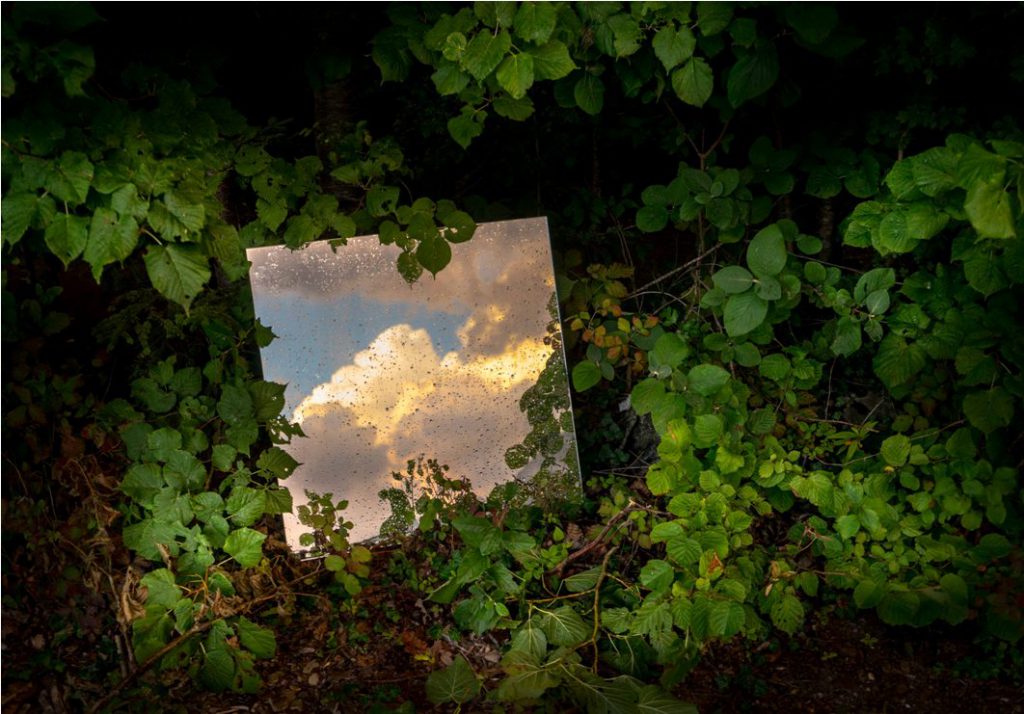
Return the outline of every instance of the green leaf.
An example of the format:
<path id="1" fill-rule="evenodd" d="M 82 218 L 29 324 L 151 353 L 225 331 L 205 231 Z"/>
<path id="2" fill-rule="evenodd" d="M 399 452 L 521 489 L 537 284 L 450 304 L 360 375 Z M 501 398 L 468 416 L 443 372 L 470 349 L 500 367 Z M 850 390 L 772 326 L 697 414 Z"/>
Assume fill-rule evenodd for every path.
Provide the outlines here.
<path id="1" fill-rule="evenodd" d="M 774 353 L 766 356 L 762 359 L 759 365 L 759 373 L 767 379 L 780 383 L 791 373 L 791 364 L 789 360 L 785 355 L 778 353 Z"/>
<path id="2" fill-rule="evenodd" d="M 532 86 L 534 79 L 534 62 L 531 55 L 523 52 L 506 57 L 498 68 L 495 76 L 500 86 L 514 99 L 520 99 L 525 96 L 528 89 Z"/>
<path id="3" fill-rule="evenodd" d="M 768 310 L 768 303 L 753 291 L 749 291 L 740 294 L 732 295 L 726 301 L 723 315 L 726 332 L 730 337 L 737 337 L 748 334 L 760 326 L 765 320 Z"/>
<path id="4" fill-rule="evenodd" d="M 590 628 L 578 613 L 569 605 L 564 605 L 552 611 L 543 611 L 541 626 L 551 644 L 558 646 L 573 647 L 585 641 L 590 636 Z"/>
<path id="5" fill-rule="evenodd" d="M 601 571 L 599 567 L 594 567 L 587 570 L 571 575 L 562 581 L 568 591 L 574 593 L 585 592 L 594 588 L 600 577 Z M 537 631 L 542 637 L 543 633 Z"/>
<path id="6" fill-rule="evenodd" d="M 801 40 L 813 45 L 819 44 L 825 41 L 838 24 L 838 15 L 835 7 L 831 4 L 807 2 L 785 6 L 785 15 L 786 21 L 797 33 Z"/>
<path id="7" fill-rule="evenodd" d="M 643 207 L 638 210 L 636 218 L 636 225 L 639 230 L 646 233 L 652 233 L 660 231 L 667 225 L 669 218 L 669 214 L 664 206 L 656 205 L 649 205 Z"/>
<path id="8" fill-rule="evenodd" d="M 493 34 L 490 30 L 481 30 L 470 41 L 460 60 L 461 66 L 478 81 L 483 81 L 497 67 L 511 47 L 511 37 L 505 29 Z"/>
<path id="9" fill-rule="evenodd" d="M 711 396 L 728 383 L 730 377 L 728 372 L 719 366 L 708 364 L 703 364 L 693 367 L 689 372 L 687 378 L 689 387 L 702 396 Z"/>
<path id="10" fill-rule="evenodd" d="M 718 271 L 712 276 L 712 280 L 715 286 L 729 294 L 735 294 L 745 292 L 753 283 L 753 275 L 742 266 L 729 266 Z"/>
<path id="11" fill-rule="evenodd" d="M 853 514 L 847 514 L 837 519 L 836 524 L 836 530 L 841 535 L 844 540 L 850 540 L 860 529 L 860 521 L 857 515 Z"/>
<path id="12" fill-rule="evenodd" d="M 163 195 L 163 201 L 168 211 L 180 224 L 183 229 L 182 233 L 197 232 L 201 230 L 205 224 L 205 209 L 201 203 L 191 203 L 184 199 L 175 192 L 169 191 Z"/>
<path id="13" fill-rule="evenodd" d="M 267 536 L 247 527 L 242 527 L 231 532 L 224 543 L 223 550 L 231 556 L 244 568 L 253 567 L 259 563 L 262 557 L 262 545 Z"/>
<path id="14" fill-rule="evenodd" d="M 723 637 L 731 637 L 739 632 L 745 621 L 745 612 L 743 606 L 739 603 L 727 600 L 720 600 L 713 603 L 708 614 L 708 621 L 711 633 Z"/>
<path id="15" fill-rule="evenodd" d="M 166 461 L 172 452 L 181 448 L 182 444 L 182 436 L 180 432 L 175 429 L 164 427 L 150 433 L 147 438 L 147 447 L 156 459 L 162 461 Z"/>
<path id="16" fill-rule="evenodd" d="M 283 479 L 289 477 L 300 464 L 290 454 L 280 447 L 274 446 L 267 449 L 262 453 L 257 462 L 258 468 L 262 469 L 278 479 Z"/>
<path id="17" fill-rule="evenodd" d="M 914 623 L 914 619 L 920 605 L 920 598 L 915 592 L 891 591 L 885 594 L 877 606 L 878 615 L 883 622 L 890 625 L 910 625 Z"/>
<path id="18" fill-rule="evenodd" d="M 259 421 L 266 421 L 280 415 L 285 405 L 284 391 L 286 385 L 259 380 L 248 383 L 248 390 L 251 396 L 255 418 Z"/>
<path id="19" fill-rule="evenodd" d="M 534 111 L 534 106 L 531 100 L 528 96 L 518 100 L 514 100 L 506 95 L 500 95 L 493 100 L 492 107 L 497 115 L 516 121 L 523 121 L 531 116 Z"/>
<path id="20" fill-rule="evenodd" d="M 978 292 L 987 297 L 1009 286 L 1009 281 L 1005 275 L 993 250 L 984 245 L 976 245 L 971 248 L 968 254 L 964 256 L 964 271 L 968 284 Z"/>
<path id="21" fill-rule="evenodd" d="M 731 106 L 738 107 L 747 101 L 763 94 L 775 84 L 779 73 L 779 64 L 778 57 L 774 44 L 767 42 L 760 46 L 753 52 L 743 55 L 730 70 L 727 79 L 727 96 Z"/>
<path id="22" fill-rule="evenodd" d="M 225 649 L 208 649 L 205 654 L 199 676 L 203 685 L 213 692 L 221 692 L 230 688 L 234 680 L 235 672 L 235 660 Z"/>
<path id="23" fill-rule="evenodd" d="M 1011 424 L 1014 412 L 1014 401 L 1012 396 L 1001 387 L 995 387 L 985 391 L 975 392 L 966 396 L 963 403 L 963 411 L 971 425 L 987 434 Z"/>
<path id="24" fill-rule="evenodd" d="M 854 599 L 858 607 L 863 608 L 871 608 L 876 606 L 880 602 L 887 592 L 886 586 L 871 579 L 864 579 L 856 587 L 854 591 Z"/>
<path id="25" fill-rule="evenodd" d="M 469 75 L 461 70 L 458 65 L 453 62 L 443 61 L 438 68 L 431 76 L 431 78 L 439 94 L 444 96 L 457 94 L 466 88 L 470 80 Z"/>
<path id="26" fill-rule="evenodd" d="M 191 453 L 181 450 L 176 450 L 169 454 L 163 472 L 164 477 L 168 484 L 179 491 L 197 492 L 203 489 L 206 483 L 207 471 L 198 458 Z"/>
<path id="27" fill-rule="evenodd" d="M 150 246 L 143 257 L 148 275 L 153 286 L 167 299 L 182 306 L 187 312 L 191 304 L 211 275 L 206 258 L 197 246 L 172 244 L 164 246 Z"/>
<path id="28" fill-rule="evenodd" d="M 140 581 L 143 586 L 147 588 L 146 606 L 155 605 L 168 609 L 173 609 L 181 597 L 181 589 L 176 585 L 173 573 L 165 567 L 146 574 Z"/>
<path id="29" fill-rule="evenodd" d="M 882 341 L 873 362 L 875 372 L 885 385 L 890 389 L 905 383 L 922 370 L 926 362 L 926 354 L 919 344 L 909 344 L 903 337 L 889 333 Z"/>
<path id="30" fill-rule="evenodd" d="M 82 253 L 86 247 L 88 239 L 88 222 L 85 218 L 61 213 L 57 215 L 46 229 L 44 236 L 45 242 L 50 251 L 61 260 L 65 267 Z"/>
<path id="31" fill-rule="evenodd" d="M 696 445 L 701 448 L 706 448 L 716 444 L 723 433 L 724 425 L 721 417 L 716 414 L 703 414 L 696 417 L 693 430 L 696 437 Z"/>
<path id="32" fill-rule="evenodd" d="M 242 645 L 252 653 L 255 658 L 262 659 L 268 659 L 274 657 L 276 653 L 276 640 L 273 632 L 252 622 L 241 615 L 235 623 L 235 627 Z"/>
<path id="33" fill-rule="evenodd" d="M 276 514 L 291 513 L 293 510 L 293 501 L 292 496 L 289 490 L 282 488 L 270 488 L 265 491 L 265 513 L 270 514 Z"/>
<path id="34" fill-rule="evenodd" d="M 254 411 L 252 399 L 248 390 L 243 387 L 227 384 L 223 388 L 220 400 L 217 405 L 217 413 L 227 424 L 237 424 L 253 417 Z"/>
<path id="35" fill-rule="evenodd" d="M 551 41 L 539 48 L 531 51 L 534 62 L 534 76 L 536 80 L 555 80 L 567 76 L 577 67 L 569 55 L 568 49 L 562 41 Z"/>
<path id="36" fill-rule="evenodd" d="M 751 433 L 759 435 L 770 433 L 774 428 L 776 421 L 774 413 L 770 408 L 763 408 L 754 411 L 750 416 L 747 426 Z"/>
<path id="37" fill-rule="evenodd" d="M 911 447 L 911 441 L 907 436 L 901 435 L 894 435 L 884 440 L 881 446 L 881 454 L 886 463 L 894 467 L 901 467 L 906 463 L 910 455 Z"/>
<path id="38" fill-rule="evenodd" d="M 156 464 L 134 464 L 126 473 L 120 487 L 124 493 L 134 500 L 144 505 L 148 505 L 164 485 L 160 466 Z"/>
<path id="39" fill-rule="evenodd" d="M 673 560 L 681 565 L 686 566 L 696 564 L 700 559 L 702 552 L 702 547 L 698 541 L 684 535 L 670 537 L 666 544 L 666 553 Z"/>
<path id="40" fill-rule="evenodd" d="M 462 704 L 470 701 L 478 695 L 480 688 L 480 683 L 472 669 L 466 660 L 462 655 L 458 655 L 449 666 L 442 670 L 432 672 L 427 676 L 426 689 L 427 698 L 434 704 L 451 703 Z"/>
<path id="41" fill-rule="evenodd" d="M 774 276 L 779 274 L 786 265 L 787 259 L 785 240 L 781 230 L 777 224 L 772 224 L 759 231 L 751 241 L 747 251 L 746 260 L 749 267 L 754 274 L 760 276 Z"/>
<path id="42" fill-rule="evenodd" d="M 604 94 L 604 86 L 600 78 L 590 73 L 585 73 L 576 83 L 574 87 L 574 96 L 577 106 L 587 114 L 596 115 L 600 113 L 603 106 Z"/>
<path id="43" fill-rule="evenodd" d="M 678 30 L 672 25 L 666 25 L 655 34 L 652 44 L 655 54 L 665 67 L 666 71 L 670 71 L 677 66 L 691 57 L 696 46 L 696 40 L 691 30 L 687 27 L 682 27 Z"/>
<path id="44" fill-rule="evenodd" d="M 419 263 L 434 276 L 451 262 L 452 253 L 450 245 L 444 238 L 438 236 L 421 241 L 416 251 L 416 257 Z"/>
<path id="45" fill-rule="evenodd" d="M 12 193 L 3 198 L 0 208 L 0 220 L 3 242 L 13 245 L 18 243 L 30 226 L 34 218 L 41 198 L 34 193 Z"/>
<path id="46" fill-rule="evenodd" d="M 237 454 L 236 448 L 228 444 L 218 444 L 213 447 L 211 460 L 214 468 L 220 471 L 229 471 L 233 469 L 234 465 L 234 460 Z"/>
<path id="47" fill-rule="evenodd" d="M 612 33 L 614 51 L 619 58 L 634 54 L 640 47 L 639 42 L 643 34 L 638 22 L 632 17 L 624 13 L 620 13 L 610 17 L 606 20 L 607 26 Z"/>
<path id="48" fill-rule="evenodd" d="M 671 586 L 675 576 L 675 570 L 670 564 L 663 560 L 655 559 L 651 559 L 645 564 L 640 573 L 640 582 L 646 587 L 655 591 L 662 591 L 666 590 Z"/>
<path id="49" fill-rule="evenodd" d="M 697 2 L 697 24 L 703 36 L 712 36 L 726 29 L 732 20 L 733 12 L 732 3 L 726 2 L 709 2 Z"/>
<path id="50" fill-rule="evenodd" d="M 399 189 L 394 186 L 381 185 L 373 187 L 367 192 L 366 199 L 366 207 L 371 216 L 376 217 L 382 217 L 395 211 L 399 196 Z"/>
<path id="51" fill-rule="evenodd" d="M 672 368 L 679 367 L 690 354 L 690 348 L 677 333 L 666 333 L 659 337 L 649 355 L 654 363 Z"/>
<path id="52" fill-rule="evenodd" d="M 837 323 L 835 336 L 831 345 L 831 349 L 834 354 L 841 356 L 849 356 L 859 350 L 862 344 L 861 327 L 858 322 L 849 317 L 842 317 Z"/>
<path id="53" fill-rule="evenodd" d="M 790 594 L 784 595 L 771 606 L 770 614 L 773 622 L 779 629 L 791 635 L 797 630 L 804 620 L 804 608 L 799 599 Z"/>
<path id="54" fill-rule="evenodd" d="M 464 110 L 460 115 L 451 119 L 447 123 L 447 127 L 450 135 L 463 149 L 467 148 L 473 139 L 481 135 L 483 131 L 482 115 L 471 108 L 468 111 Z"/>
<path id="55" fill-rule="evenodd" d="M 45 188 L 56 198 L 70 207 L 75 207 L 85 202 L 94 176 L 94 168 L 92 164 L 84 153 L 73 151 L 65 151 L 55 163 L 51 171 L 46 174 Z"/>
<path id="56" fill-rule="evenodd" d="M 122 532 L 122 536 L 125 546 L 135 551 L 141 556 L 149 560 L 158 561 L 162 560 L 162 555 L 158 545 L 163 545 L 169 547 L 176 553 L 177 548 L 174 544 L 177 536 L 185 529 L 179 524 L 158 521 L 152 518 L 146 518 L 138 523 L 126 526 Z"/>
<path id="57" fill-rule="evenodd" d="M 704 58 L 692 57 L 682 67 L 673 71 L 671 77 L 672 87 L 678 97 L 686 103 L 696 107 L 703 107 L 712 94 L 714 83 L 714 76 L 711 68 Z"/>
<path id="58" fill-rule="evenodd" d="M 1011 206 L 1010 194 L 1003 189 L 1002 182 L 994 182 L 986 180 L 981 180 L 976 182 L 969 188 L 964 206 L 965 213 L 980 237 L 985 238 L 1008 239 L 1016 236 Z"/>
<path id="59" fill-rule="evenodd" d="M 470 240 L 474 234 L 476 229 L 476 224 L 470 215 L 462 211 L 456 210 L 438 216 L 443 222 L 447 229 L 444 233 L 444 237 L 451 243 L 461 243 Z"/>
<path id="60" fill-rule="evenodd" d="M 547 2 L 522 2 L 515 15 L 513 23 L 515 35 L 525 40 L 539 44 L 547 42 L 555 28 L 557 23 L 557 13 L 554 5 Z"/>
<path id="61" fill-rule="evenodd" d="M 698 710 L 695 706 L 681 701 L 657 685 L 647 685 L 640 688 L 637 694 L 637 699 L 635 711 L 639 714 L 697 714 Z"/>
<path id="62" fill-rule="evenodd" d="M 582 392 L 596 385 L 601 379 L 601 371 L 597 364 L 588 360 L 576 364 L 572 371 L 572 380 L 574 388 L 578 392 Z"/>
<path id="63" fill-rule="evenodd" d="M 265 507 L 265 491 L 237 485 L 232 491 L 226 503 L 226 510 L 234 526 L 247 526 L 253 524 L 263 515 Z"/>

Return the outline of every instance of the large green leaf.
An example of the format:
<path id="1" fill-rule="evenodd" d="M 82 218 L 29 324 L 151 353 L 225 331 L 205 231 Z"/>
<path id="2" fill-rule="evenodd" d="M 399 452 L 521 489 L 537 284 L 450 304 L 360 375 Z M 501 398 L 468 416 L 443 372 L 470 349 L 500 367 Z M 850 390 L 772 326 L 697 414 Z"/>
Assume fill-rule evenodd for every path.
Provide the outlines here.
<path id="1" fill-rule="evenodd" d="M 665 67 L 666 71 L 670 71 L 677 66 L 691 57 L 696 46 L 696 40 L 691 30 L 684 26 L 677 30 L 673 25 L 665 25 L 655 35 L 652 42 L 652 46 L 656 55 Z"/>
<path id="2" fill-rule="evenodd" d="M 604 96 L 604 86 L 601 78 L 586 72 L 576 83 L 574 89 L 574 96 L 577 106 L 587 114 L 595 115 L 599 114 L 603 106 Z"/>
<path id="3" fill-rule="evenodd" d="M 792 635 L 802 623 L 804 618 L 804 608 L 799 599 L 790 594 L 785 594 L 771 606 L 770 614 L 773 622 L 780 630 Z"/>
<path id="4" fill-rule="evenodd" d="M 469 42 L 460 60 L 461 66 L 472 76 L 479 81 L 483 80 L 495 70 L 511 47 L 511 37 L 505 29 L 493 34 L 490 30 L 481 30 Z"/>
<path id="5" fill-rule="evenodd" d="M 763 323 L 767 315 L 768 303 L 753 291 L 749 291 L 731 296 L 726 301 L 723 315 L 726 332 L 731 337 L 738 337 L 750 333 Z"/>
<path id="6" fill-rule="evenodd" d="M 889 334 L 882 340 L 873 362 L 874 371 L 887 387 L 891 389 L 905 383 L 922 370 L 926 362 L 926 355 L 922 347 L 915 343 L 909 343 L 901 336 Z"/>
<path id="7" fill-rule="evenodd" d="M 421 241 L 416 251 L 416 258 L 421 265 L 434 276 L 450 263 L 452 256 L 451 246 L 442 236 L 437 236 Z"/>
<path id="8" fill-rule="evenodd" d="M 777 224 L 772 224 L 759 231 L 751 241 L 747 251 L 746 260 L 749 268 L 756 276 L 774 276 L 779 274 L 786 265 L 787 257 L 785 239 L 780 228 Z"/>
<path id="9" fill-rule="evenodd" d="M 35 216 L 40 199 L 37 194 L 28 192 L 18 193 L 11 192 L 3 198 L 0 208 L 0 224 L 2 224 L 2 241 L 11 245 L 16 244 L 29 228 Z"/>
<path id="10" fill-rule="evenodd" d="M 911 449 L 911 441 L 906 435 L 893 435 L 884 440 L 881 446 L 881 455 L 888 465 L 895 467 L 903 466 L 907 461 L 909 457 Z"/>
<path id="11" fill-rule="evenodd" d="M 276 640 L 273 632 L 269 629 L 259 626 L 243 616 L 234 622 L 241 644 L 252 653 L 255 658 L 266 659 L 274 657 L 276 653 Z"/>
<path id="12" fill-rule="evenodd" d="M 731 637 L 739 632 L 745 621 L 745 612 L 742 604 L 729 600 L 718 600 L 711 605 L 708 615 L 708 620 L 711 633 L 723 637 Z"/>
<path id="13" fill-rule="evenodd" d="M 525 96 L 528 89 L 532 86 L 534 79 L 534 61 L 531 55 L 523 52 L 505 57 L 495 75 L 500 86 L 514 99 L 519 99 Z"/>
<path id="14" fill-rule="evenodd" d="M 776 82 L 779 72 L 778 56 L 774 44 L 766 42 L 753 51 L 742 56 L 730 70 L 727 80 L 727 94 L 729 102 L 733 107 L 738 107 L 747 101 L 763 94 Z"/>
<path id="15" fill-rule="evenodd" d="M 552 611 L 544 611 L 541 617 L 541 626 L 545 633 L 549 642 L 556 646 L 573 647 L 585 641 L 590 634 L 590 628 L 578 613 L 569 605 L 564 605 Z"/>
<path id="16" fill-rule="evenodd" d="M 563 42 L 555 40 L 547 43 L 541 47 L 530 51 L 534 61 L 534 76 L 536 80 L 554 80 L 567 76 L 576 66 L 569 54 L 568 49 Z"/>
<path id="17" fill-rule="evenodd" d="M 442 670 L 431 672 L 427 679 L 426 686 L 427 697 L 433 704 L 451 703 L 462 704 L 470 701 L 478 695 L 480 688 L 480 683 L 472 669 L 466 660 L 462 655 L 458 655 L 449 666 Z"/>
<path id="18" fill-rule="evenodd" d="M 555 28 L 557 23 L 557 13 L 555 5 L 547 2 L 522 2 L 519 7 L 514 17 L 513 25 L 515 35 L 525 40 L 541 44 L 547 42 Z"/>
<path id="19" fill-rule="evenodd" d="M 582 392 L 596 385 L 601 379 L 601 371 L 597 364 L 588 360 L 575 365 L 572 371 L 572 380 L 574 389 L 578 392 Z"/>
<path id="20" fill-rule="evenodd" d="M 671 77 L 672 88 L 681 100 L 695 107 L 702 107 L 711 96 L 714 84 L 714 76 L 711 68 L 703 58 L 697 57 L 691 57 L 682 67 L 673 71 Z"/>
<path id="21" fill-rule="evenodd" d="M 1012 421 L 1014 410 L 1014 401 L 1012 396 L 1001 387 L 995 387 L 989 390 L 971 393 L 964 398 L 963 411 L 971 425 L 987 434 L 1001 427 L 1008 426 Z"/>
<path id="22" fill-rule="evenodd" d="M 259 563 L 262 556 L 262 545 L 267 536 L 247 527 L 243 527 L 230 532 L 222 549 L 231 556 L 244 568 L 253 567 Z"/>
<path id="23" fill-rule="evenodd" d="M 753 283 L 753 275 L 747 270 L 740 266 L 733 265 L 724 268 L 718 271 L 712 276 L 712 280 L 715 286 L 729 294 L 741 293 L 747 290 Z"/>
<path id="24" fill-rule="evenodd" d="M 727 383 L 730 377 L 728 371 L 717 365 L 704 364 L 693 367 L 688 374 L 689 387 L 702 396 L 709 396 L 715 393 Z"/>
<path id="25" fill-rule="evenodd" d="M 60 201 L 65 203 L 70 207 L 77 206 L 85 202 L 94 174 L 94 166 L 83 152 L 67 151 L 54 163 L 51 170 L 47 173 L 45 186 L 48 191 Z"/>
<path id="26" fill-rule="evenodd" d="M 151 246 L 147 249 L 144 258 L 147 273 L 153 286 L 167 299 L 180 305 L 187 311 L 191 304 L 211 275 L 208 265 L 208 261 L 197 246 L 172 244 Z"/>
<path id="27" fill-rule="evenodd" d="M 88 238 L 88 219 L 63 213 L 56 216 L 47 228 L 44 235 L 45 243 L 52 253 L 60 259 L 65 266 L 80 255 L 86 247 Z"/>
<path id="28" fill-rule="evenodd" d="M 968 191 L 964 211 L 980 237 L 1004 239 L 1016 237 L 1016 232 L 1014 226 L 1010 194 L 1004 190 L 1002 183 L 982 180 L 974 183 Z"/>

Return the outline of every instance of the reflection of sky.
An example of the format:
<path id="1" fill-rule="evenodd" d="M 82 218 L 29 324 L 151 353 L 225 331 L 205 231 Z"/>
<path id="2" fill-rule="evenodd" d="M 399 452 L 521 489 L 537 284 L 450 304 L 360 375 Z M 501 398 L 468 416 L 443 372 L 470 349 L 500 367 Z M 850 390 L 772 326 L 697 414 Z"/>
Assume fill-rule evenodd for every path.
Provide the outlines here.
<path id="1" fill-rule="evenodd" d="M 504 463 L 505 450 L 524 439 L 530 427 L 517 403 L 522 393 L 535 383 L 551 351 L 543 342 L 549 318 L 547 307 L 554 285 L 549 243 L 544 218 L 482 225 L 471 241 L 453 246 L 453 261 L 435 280 L 426 274 L 410 288 L 395 270 L 396 246 L 381 246 L 375 236 L 354 238 L 334 253 L 321 241 L 294 253 L 281 247 L 249 250 L 256 314 L 279 338 L 261 352 L 266 379 L 286 383 L 287 414 L 300 423 L 307 436 L 286 447 L 302 464 L 287 482 L 297 505 L 305 502 L 304 491 L 330 492 L 351 502 L 345 517 L 357 524 L 350 537 L 360 540 L 374 536 L 389 512 L 376 496 L 379 489 L 391 486 L 390 471 L 404 471 L 405 461 L 421 454 L 451 466 L 450 476 L 468 477 L 479 495 L 516 476 Z M 302 528 L 287 514 L 284 522 L 293 547 Z M 530 464 L 520 473 L 531 473 L 537 466 Z"/>
<path id="2" fill-rule="evenodd" d="M 439 311 L 431 311 L 421 304 L 389 303 L 365 299 L 358 295 L 341 295 L 332 300 L 312 301 L 300 294 L 288 291 L 268 299 L 264 296 L 257 296 L 257 307 L 261 322 L 272 327 L 278 338 L 261 351 L 265 380 L 286 384 L 286 413 L 290 413 L 317 385 L 329 379 L 338 366 L 338 355 L 351 355 L 368 347 L 375 338 L 390 326 L 402 323 L 429 330 L 434 349 L 443 354 L 460 348 L 456 332 L 467 316 Z"/>

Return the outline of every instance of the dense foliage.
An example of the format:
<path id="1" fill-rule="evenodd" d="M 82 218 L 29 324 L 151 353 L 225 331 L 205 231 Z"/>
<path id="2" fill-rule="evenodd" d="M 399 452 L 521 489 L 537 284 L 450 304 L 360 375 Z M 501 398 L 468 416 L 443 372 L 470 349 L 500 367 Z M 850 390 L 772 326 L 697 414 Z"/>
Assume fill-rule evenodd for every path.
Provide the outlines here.
<path id="1" fill-rule="evenodd" d="M 419 498 L 394 497 L 393 534 L 420 515 L 414 588 L 447 607 L 462 632 L 508 634 L 501 671 L 484 692 L 471 664 L 461 657 L 429 677 L 426 693 L 432 702 L 571 700 L 590 711 L 680 711 L 674 691 L 711 640 L 796 632 L 817 604 L 847 599 L 893 625 L 978 624 L 982 638 L 1022 639 L 1022 492 L 1024 143 L 1011 100 L 1024 82 L 1018 6 L 958 8 L 971 20 L 903 8 L 877 11 L 825 4 L 503 3 L 392 5 L 384 16 L 368 8 L 266 12 L 231 21 L 260 41 L 284 26 L 297 40 L 269 42 L 263 59 L 226 41 L 215 18 L 186 58 L 173 42 L 115 41 L 138 18 L 128 9 L 20 4 L 3 10 L 4 558 L 7 565 L 69 543 L 137 598 L 114 603 L 140 670 L 183 670 L 210 690 L 259 691 L 254 660 L 276 655 L 271 602 L 285 586 L 259 591 L 248 583 L 267 566 L 273 519 L 293 506 L 281 480 L 298 466 L 279 445 L 302 434 L 282 416 L 283 386 L 260 380 L 256 349 L 275 337 L 253 317 L 244 248 L 279 243 L 297 248 L 312 240 L 372 233 L 404 250 L 395 269 L 412 282 L 426 270 L 444 281 L 452 244 L 471 239 L 476 220 L 547 213 L 560 256 L 559 290 L 576 403 L 588 499 L 559 510 L 504 491 L 479 504 L 434 461 L 409 467 Z M 345 599 L 356 597 L 375 566 L 369 548 L 349 545 L 343 507 L 325 496 L 300 513 Z"/>

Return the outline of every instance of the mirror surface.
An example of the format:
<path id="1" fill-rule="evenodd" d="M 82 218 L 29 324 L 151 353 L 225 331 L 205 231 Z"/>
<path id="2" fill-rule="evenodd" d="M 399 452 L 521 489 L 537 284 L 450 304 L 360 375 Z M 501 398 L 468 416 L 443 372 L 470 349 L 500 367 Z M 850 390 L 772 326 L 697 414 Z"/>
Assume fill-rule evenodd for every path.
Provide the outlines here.
<path id="1" fill-rule="evenodd" d="M 400 248 L 381 244 L 376 236 L 355 237 L 333 251 L 328 241 L 313 242 L 297 252 L 284 247 L 249 248 L 250 273 L 256 316 L 278 336 L 261 353 L 265 380 L 287 384 L 285 415 L 300 424 L 305 434 L 282 446 L 301 464 L 283 484 L 292 492 L 296 514 L 308 500 L 307 491 L 349 501 L 343 517 L 355 524 L 348 539 L 353 543 L 412 526 L 411 506 L 427 484 L 417 472 L 447 465 L 446 480 L 466 480 L 474 493 L 484 498 L 498 484 L 518 483 L 520 496 L 537 500 L 575 497 L 580 481 L 546 218 L 480 224 L 470 241 L 453 245 L 453 260 L 435 279 L 426 273 L 410 286 L 395 269 Z M 297 551 L 310 550 L 299 538 L 310 530 L 292 514 L 284 514 L 288 544 Z"/>

